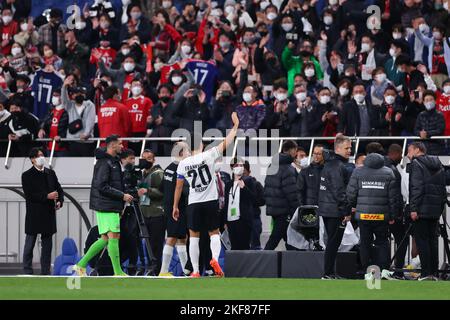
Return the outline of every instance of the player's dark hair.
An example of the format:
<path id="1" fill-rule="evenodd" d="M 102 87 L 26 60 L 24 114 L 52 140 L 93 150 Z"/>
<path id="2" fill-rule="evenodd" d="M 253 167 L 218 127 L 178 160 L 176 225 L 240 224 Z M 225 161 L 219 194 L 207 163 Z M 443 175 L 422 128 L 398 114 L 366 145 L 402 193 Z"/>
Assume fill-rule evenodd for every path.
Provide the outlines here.
<path id="1" fill-rule="evenodd" d="M 414 142 L 409 145 L 412 146 L 417 149 L 419 149 L 422 153 L 426 154 L 427 153 L 427 149 L 425 145 L 423 144 L 425 143 L 419 142 Z"/>
<path id="2" fill-rule="evenodd" d="M 384 149 L 382 145 L 380 143 L 376 142 L 372 142 L 367 145 L 365 150 L 366 152 L 366 154 L 376 153 L 382 155 L 384 155 Z"/>
<path id="3" fill-rule="evenodd" d="M 111 135 L 106 138 L 105 142 L 107 146 L 108 147 L 111 143 L 119 141 L 120 136 L 116 134 L 112 134 L 114 135 Z"/>
<path id="4" fill-rule="evenodd" d="M 128 158 L 130 156 L 135 156 L 135 154 L 134 150 L 130 149 L 126 149 L 121 152 L 120 157 L 121 160 L 124 159 Z"/>
<path id="5" fill-rule="evenodd" d="M 388 153 L 390 154 L 391 153 L 403 153 L 403 151 L 402 147 L 398 144 L 391 144 L 388 149 Z"/>
<path id="6" fill-rule="evenodd" d="M 292 140 L 286 140 L 282 145 L 282 153 L 287 153 L 289 150 L 293 149 L 297 149 L 298 146 L 296 142 Z"/>

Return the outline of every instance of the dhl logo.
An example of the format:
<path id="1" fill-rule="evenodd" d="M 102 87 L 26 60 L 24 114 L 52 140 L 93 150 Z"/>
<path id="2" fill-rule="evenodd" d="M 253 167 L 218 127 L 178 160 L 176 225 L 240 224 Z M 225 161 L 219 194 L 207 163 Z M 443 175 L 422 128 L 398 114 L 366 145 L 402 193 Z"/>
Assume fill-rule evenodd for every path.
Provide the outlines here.
<path id="1" fill-rule="evenodd" d="M 363 220 L 379 221 L 383 221 L 384 219 L 384 214 L 360 214 L 360 219 Z"/>

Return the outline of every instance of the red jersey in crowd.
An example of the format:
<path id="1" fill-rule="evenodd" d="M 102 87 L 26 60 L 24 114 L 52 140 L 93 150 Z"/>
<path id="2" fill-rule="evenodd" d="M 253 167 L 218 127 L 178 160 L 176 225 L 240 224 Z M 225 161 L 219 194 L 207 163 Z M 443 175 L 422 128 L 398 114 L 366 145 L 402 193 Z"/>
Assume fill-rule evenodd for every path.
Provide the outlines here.
<path id="1" fill-rule="evenodd" d="M 447 94 L 443 93 L 439 95 L 436 102 L 437 108 L 437 110 L 441 112 L 444 116 L 445 120 L 445 128 L 444 135 L 446 136 L 450 136 L 450 94 Z"/>
<path id="2" fill-rule="evenodd" d="M 100 108 L 98 112 L 98 122 L 99 134 L 101 138 L 105 138 L 113 134 L 117 134 L 121 137 L 125 137 L 129 136 L 130 130 L 130 124 L 128 112 L 127 107 L 123 104 L 116 100 L 112 99 L 108 99 Z M 124 141 L 123 145 L 126 147 L 127 143 Z"/>
<path id="3" fill-rule="evenodd" d="M 131 134 L 142 133 L 146 133 L 147 127 L 147 118 L 150 114 L 151 109 L 153 105 L 152 101 L 148 98 L 142 95 L 135 98 L 133 97 L 128 99 L 125 104 L 127 108 L 129 114 L 131 125 Z"/>
<path id="4" fill-rule="evenodd" d="M 108 47 L 109 48 L 98 47 L 100 48 L 95 48 L 91 51 L 97 50 L 101 55 L 101 58 L 103 61 L 106 67 L 110 68 L 115 58 L 117 53 L 115 49 Z M 92 64 L 96 64 L 96 65 L 98 69 L 98 64 L 99 60 L 91 53 L 90 59 L 90 63 Z"/>
<path id="5" fill-rule="evenodd" d="M 169 82 L 169 77 L 170 73 L 174 70 L 180 70 L 181 68 L 180 64 L 178 62 L 171 65 L 165 65 L 161 67 L 160 73 L 160 84 L 164 84 Z"/>
<path id="6" fill-rule="evenodd" d="M 53 108 L 52 112 L 51 110 L 52 115 L 51 122 L 49 130 L 49 138 L 53 138 L 59 135 L 59 126 L 63 115 L 66 111 L 65 109 L 61 109 Z M 60 143 L 56 143 L 55 147 L 55 151 L 63 151 L 67 149 L 61 145 Z M 51 140 L 48 144 L 48 150 L 52 149 L 53 142 Z"/>
<path id="7" fill-rule="evenodd" d="M 0 26 L 1 34 L 2 38 L 1 41 L 7 40 L 11 43 L 7 45 L 6 46 L 1 48 L 1 53 L 6 56 L 10 54 L 11 49 L 12 45 L 11 40 L 12 40 L 14 35 L 18 32 L 18 25 L 16 21 L 11 21 L 8 25 L 4 25 Z"/>

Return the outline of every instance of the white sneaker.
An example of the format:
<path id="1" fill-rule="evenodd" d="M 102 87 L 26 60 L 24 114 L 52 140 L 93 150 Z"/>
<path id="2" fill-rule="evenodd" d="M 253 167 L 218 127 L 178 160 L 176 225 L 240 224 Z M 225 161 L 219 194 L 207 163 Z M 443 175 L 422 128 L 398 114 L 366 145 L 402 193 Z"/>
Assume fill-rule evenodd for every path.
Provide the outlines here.
<path id="1" fill-rule="evenodd" d="M 381 277 L 382 279 L 393 280 L 397 280 L 397 279 L 393 277 L 394 272 L 392 272 L 386 269 L 383 269 L 381 273 Z"/>
<path id="2" fill-rule="evenodd" d="M 87 276 L 86 269 L 81 267 L 77 265 L 73 265 L 72 269 L 75 274 L 76 275 L 82 277 L 83 277 Z"/>

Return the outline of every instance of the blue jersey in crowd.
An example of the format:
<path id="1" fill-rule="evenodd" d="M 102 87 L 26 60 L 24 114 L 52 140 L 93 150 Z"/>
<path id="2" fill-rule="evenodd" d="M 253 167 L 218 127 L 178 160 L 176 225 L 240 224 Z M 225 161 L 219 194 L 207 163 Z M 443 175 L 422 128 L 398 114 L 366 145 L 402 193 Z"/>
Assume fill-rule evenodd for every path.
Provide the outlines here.
<path id="1" fill-rule="evenodd" d="M 195 79 L 195 83 L 201 85 L 206 95 L 206 103 L 209 103 L 212 97 L 216 80 L 218 73 L 217 67 L 214 63 L 206 61 L 200 60 L 191 60 L 186 64 L 186 68 L 191 72 Z"/>
<path id="2" fill-rule="evenodd" d="M 49 73 L 42 70 L 36 72 L 31 89 L 34 97 L 34 101 L 33 114 L 41 120 L 45 118 L 51 105 L 51 101 L 52 95 L 54 90 L 61 87 L 63 83 L 62 79 L 54 72 Z"/>

